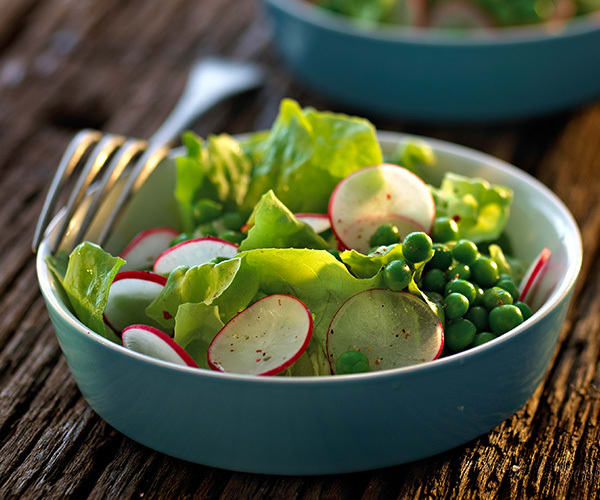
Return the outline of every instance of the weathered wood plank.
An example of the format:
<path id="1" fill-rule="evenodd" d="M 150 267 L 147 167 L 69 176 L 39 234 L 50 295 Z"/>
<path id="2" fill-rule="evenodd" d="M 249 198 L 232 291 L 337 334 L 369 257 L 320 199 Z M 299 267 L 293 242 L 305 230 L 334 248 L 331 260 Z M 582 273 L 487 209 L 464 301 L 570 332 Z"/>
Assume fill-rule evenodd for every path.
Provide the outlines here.
<path id="1" fill-rule="evenodd" d="M 287 73 L 279 69 L 262 20 L 254 18 L 258 3 L 238 0 L 177 1 L 159 4 L 140 0 L 95 2 L 20 1 L 0 21 L 0 168 L 5 174 L 0 179 L 0 220 L 4 228 L 0 239 L 0 496 L 47 497 L 69 496 L 114 497 L 283 498 L 494 497 L 594 497 L 600 482 L 598 417 L 600 413 L 600 334 L 598 241 L 600 234 L 599 181 L 600 107 L 594 105 L 577 112 L 523 123 L 483 127 L 450 128 L 397 122 L 371 117 L 378 127 L 434 136 L 481 149 L 513 162 L 537 175 L 567 203 L 583 228 L 585 260 L 574 307 L 569 316 L 547 378 L 522 410 L 484 437 L 431 459 L 373 472 L 336 477 L 284 478 L 233 473 L 190 464 L 156 453 L 123 437 L 98 418 L 82 399 L 60 353 L 37 293 L 29 240 L 46 185 L 74 129 L 85 126 L 97 126 L 120 133 L 148 136 L 164 118 L 180 93 L 190 61 L 200 56 L 217 52 L 258 60 L 270 69 L 265 89 L 221 106 L 205 116 L 195 128 L 201 135 L 224 130 L 234 133 L 269 127 L 283 95 L 295 97 L 304 104 L 341 111 L 348 110 L 304 89 Z"/>

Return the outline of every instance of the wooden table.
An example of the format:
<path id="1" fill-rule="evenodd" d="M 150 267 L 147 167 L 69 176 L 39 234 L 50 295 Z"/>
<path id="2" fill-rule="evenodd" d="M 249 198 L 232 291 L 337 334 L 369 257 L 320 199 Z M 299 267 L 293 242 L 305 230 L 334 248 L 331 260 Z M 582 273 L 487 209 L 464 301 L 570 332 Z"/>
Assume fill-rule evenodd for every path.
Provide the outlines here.
<path id="1" fill-rule="evenodd" d="M 259 61 L 269 69 L 268 85 L 256 94 L 233 100 L 203 117 L 195 129 L 200 134 L 225 131 L 233 133 L 269 127 L 282 97 L 287 95 L 322 109 L 349 111 L 302 88 L 278 63 L 256 1 L 248 0 L 96 0 L 8 0 L 0 5 L 0 327 L 0 498 L 25 497 L 91 496 L 98 498 L 173 496 L 196 496 L 202 498 L 304 498 L 471 497 L 550 497 L 567 498 L 596 496 L 600 481 L 600 379 L 600 261 L 597 256 L 600 227 L 600 104 L 550 117 L 498 126 L 456 127 L 420 126 L 370 117 L 379 128 L 417 133 L 441 138 L 478 148 L 511 162 L 538 177 L 565 201 L 581 226 L 584 243 L 584 262 L 573 303 L 547 376 L 523 409 L 484 437 L 431 459 L 383 470 L 340 476 L 314 477 L 272 477 L 229 472 L 179 461 L 138 445 L 108 426 L 89 408 L 79 392 L 60 351 L 37 286 L 30 240 L 45 191 L 64 148 L 77 130 L 86 126 L 146 138 L 167 114 L 181 90 L 192 59 L 216 53 Z"/>

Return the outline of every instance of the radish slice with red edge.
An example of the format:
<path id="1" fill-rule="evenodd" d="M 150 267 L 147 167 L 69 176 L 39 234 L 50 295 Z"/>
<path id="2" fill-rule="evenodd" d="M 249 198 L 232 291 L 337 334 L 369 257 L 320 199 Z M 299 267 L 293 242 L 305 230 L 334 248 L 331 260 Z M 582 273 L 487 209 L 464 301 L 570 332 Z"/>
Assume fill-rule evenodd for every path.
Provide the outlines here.
<path id="1" fill-rule="evenodd" d="M 154 264 L 154 272 L 160 274 L 167 274 L 177 267 L 183 265 L 189 267 L 203 264 L 216 257 L 232 258 L 236 255 L 238 246 L 228 241 L 213 237 L 203 237 L 182 242 L 172 247 L 167 249 L 158 256 Z"/>
<path id="2" fill-rule="evenodd" d="M 167 281 L 165 277 L 151 272 L 133 271 L 119 272 L 115 277 L 110 287 L 107 304 L 104 313 L 104 321 L 118 336 L 124 328 L 130 325 L 150 321 L 145 312 L 146 307 L 159 295 Z"/>
<path id="3" fill-rule="evenodd" d="M 121 271 L 127 271 L 142 270 L 151 267 L 156 259 L 165 249 L 169 248 L 171 242 L 179 233 L 172 228 L 164 227 L 158 227 L 141 232 L 135 236 L 123 251 L 120 256 L 126 260 L 126 264 L 122 266 Z"/>
<path id="4" fill-rule="evenodd" d="M 198 366 L 187 352 L 171 338 L 161 331 L 151 326 L 140 324 L 136 324 L 128 327 L 123 330 L 122 337 L 122 345 L 127 348 L 139 353 L 158 359 L 176 364 L 198 368 Z"/>
<path id="5" fill-rule="evenodd" d="M 331 195 L 329 203 L 329 214 L 332 230 L 343 246 L 365 253 L 370 249 L 369 239 L 380 225 L 390 223 L 398 226 L 402 238 L 411 232 L 417 231 L 430 232 L 435 216 L 435 204 L 429 188 L 420 178 L 401 166 L 390 164 L 382 164 L 360 169 L 341 181 Z"/>
<path id="6" fill-rule="evenodd" d="M 371 289 L 356 294 L 348 299 L 337 311 L 328 328 L 326 346 L 329 363 L 334 373 L 336 361 L 340 355 L 347 351 L 354 350 L 361 352 L 367 357 L 371 371 L 376 371 L 403 367 L 434 360 L 441 354 L 444 340 L 442 325 L 438 317 L 425 302 L 410 293 L 380 289 Z"/>
<path id="7" fill-rule="evenodd" d="M 208 349 L 208 363 L 212 370 L 255 375 L 274 375 L 281 372 L 293 364 L 305 351 L 312 337 L 313 321 L 310 311 L 299 299 L 288 295 L 276 294 L 262 298 L 238 314 L 224 326 L 214 338 Z"/>
<path id="8" fill-rule="evenodd" d="M 519 301 L 530 303 L 531 302 L 531 298 L 534 293 L 537 286 L 543 277 L 546 271 L 548 262 L 551 256 L 551 252 L 548 248 L 544 248 L 534 260 L 521 281 L 519 288 L 520 295 L 519 297 Z"/>
<path id="9" fill-rule="evenodd" d="M 307 224 L 318 234 L 330 229 L 331 226 L 328 214 L 308 213 L 298 213 L 294 214 L 297 219 Z"/>

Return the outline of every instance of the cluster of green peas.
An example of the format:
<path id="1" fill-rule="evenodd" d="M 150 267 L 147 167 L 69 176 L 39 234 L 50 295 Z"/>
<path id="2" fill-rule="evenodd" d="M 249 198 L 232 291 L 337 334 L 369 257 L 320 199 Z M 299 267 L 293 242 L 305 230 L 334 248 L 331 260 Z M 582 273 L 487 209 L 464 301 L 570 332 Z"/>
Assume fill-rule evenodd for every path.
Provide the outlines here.
<path id="1" fill-rule="evenodd" d="M 468 239 L 458 239 L 458 227 L 454 219 L 443 217 L 435 220 L 432 233 L 433 237 L 433 256 L 427 263 L 421 285 L 426 294 L 444 309 L 446 324 L 444 332 L 445 346 L 450 352 L 459 352 L 485 343 L 511 330 L 531 316 L 531 309 L 524 303 L 519 301 L 519 292 L 510 275 L 500 273 L 497 264 L 490 258 L 480 253 L 476 244 Z"/>
<path id="2" fill-rule="evenodd" d="M 200 199 L 194 206 L 193 215 L 194 221 L 197 226 L 193 233 L 181 233 L 171 241 L 171 247 L 184 241 L 202 237 L 213 236 L 233 243 L 238 244 L 246 237 L 240 230 L 245 222 L 244 218 L 240 213 L 232 211 L 223 213 L 223 209 L 222 205 L 214 201 L 207 199 Z"/>
<path id="3" fill-rule="evenodd" d="M 399 291 L 405 289 L 413 277 L 415 264 L 427 261 L 420 285 L 422 289 L 444 312 L 445 324 L 445 351 L 458 352 L 483 344 L 512 329 L 531 316 L 531 309 L 524 303 L 519 301 L 519 291 L 509 274 L 501 274 L 496 263 L 490 258 L 480 253 L 476 244 L 470 240 L 460 239 L 458 225 L 452 218 L 440 217 L 435 220 L 432 232 L 433 239 L 423 232 L 415 232 L 408 235 L 402 240 L 404 260 L 399 259 L 391 262 L 384 268 L 384 280 L 390 289 Z M 379 227 L 370 239 L 370 246 L 375 247 L 401 242 L 398 228 L 391 223 Z"/>

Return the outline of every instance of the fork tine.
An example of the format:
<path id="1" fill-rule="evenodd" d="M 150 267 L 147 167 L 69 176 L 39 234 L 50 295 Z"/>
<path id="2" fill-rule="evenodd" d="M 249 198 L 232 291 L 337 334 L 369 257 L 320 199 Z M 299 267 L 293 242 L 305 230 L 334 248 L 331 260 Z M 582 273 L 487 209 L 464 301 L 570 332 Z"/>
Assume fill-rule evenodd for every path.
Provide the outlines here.
<path id="1" fill-rule="evenodd" d="M 98 245 L 104 245 L 122 210 L 125 205 L 129 200 L 138 190 L 168 152 L 170 148 L 168 144 L 155 143 L 149 147 L 136 162 L 117 201 L 114 206 L 98 239 Z"/>
<path id="2" fill-rule="evenodd" d="M 83 239 L 92 222 L 97 214 L 100 207 L 107 195 L 130 163 L 135 157 L 147 147 L 147 142 L 143 140 L 130 139 L 122 146 L 112 159 L 109 165 L 104 171 L 95 191 L 92 196 L 89 206 L 83 218 L 76 236 L 72 242 L 72 246 L 77 246 Z"/>
<path id="3" fill-rule="evenodd" d="M 42 211 L 37 222 L 32 243 L 32 250 L 35 253 L 47 227 L 58 197 L 64 186 L 65 182 L 82 159 L 89 147 L 99 141 L 102 135 L 99 131 L 86 129 L 81 131 L 71 140 L 60 161 L 43 204 Z"/>
<path id="4" fill-rule="evenodd" d="M 73 220 L 73 215 L 77 207 L 83 198 L 86 191 L 90 184 L 109 159 L 116 149 L 120 147 L 125 141 L 124 137 L 110 134 L 103 137 L 93 149 L 78 178 L 67 203 L 64 217 L 56 235 L 51 244 L 50 249 L 52 253 L 55 253 Z"/>

